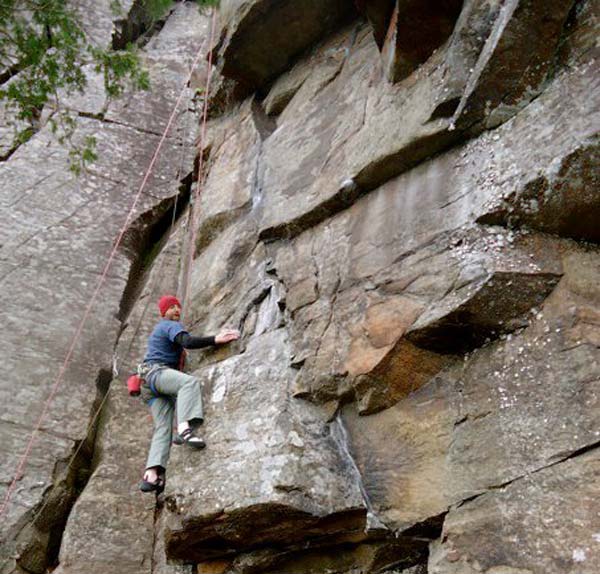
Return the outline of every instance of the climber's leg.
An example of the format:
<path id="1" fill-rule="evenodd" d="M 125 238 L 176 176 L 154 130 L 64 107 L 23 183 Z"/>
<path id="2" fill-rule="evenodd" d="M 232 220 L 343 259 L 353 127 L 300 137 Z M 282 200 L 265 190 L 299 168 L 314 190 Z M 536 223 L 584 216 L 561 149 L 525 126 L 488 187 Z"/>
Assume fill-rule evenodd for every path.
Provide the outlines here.
<path id="1" fill-rule="evenodd" d="M 172 369 L 163 369 L 157 373 L 154 385 L 159 394 L 177 397 L 177 416 L 179 437 L 184 444 L 197 448 L 204 448 L 205 444 L 200 438 L 194 435 L 192 427 L 203 423 L 202 386 L 197 378 Z"/>
<path id="2" fill-rule="evenodd" d="M 160 396 L 153 399 L 150 407 L 154 423 L 154 431 L 147 460 L 146 469 L 155 469 L 156 474 L 160 474 L 161 469 L 166 469 L 169 457 L 172 435 L 172 428 L 174 412 L 173 398 Z"/>

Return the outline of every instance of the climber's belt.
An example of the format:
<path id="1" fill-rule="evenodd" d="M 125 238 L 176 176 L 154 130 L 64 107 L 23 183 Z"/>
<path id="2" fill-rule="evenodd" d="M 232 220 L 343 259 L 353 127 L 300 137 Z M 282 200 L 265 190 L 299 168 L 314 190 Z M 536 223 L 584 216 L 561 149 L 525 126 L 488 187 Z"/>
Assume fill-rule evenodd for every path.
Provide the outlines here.
<path id="1" fill-rule="evenodd" d="M 142 363 L 138 365 L 137 374 L 144 381 L 141 389 L 147 392 L 142 392 L 142 397 L 144 401 L 150 405 L 157 398 L 161 396 L 155 386 L 156 376 L 160 370 L 167 368 L 169 367 L 166 365 L 156 363 L 152 364 Z"/>

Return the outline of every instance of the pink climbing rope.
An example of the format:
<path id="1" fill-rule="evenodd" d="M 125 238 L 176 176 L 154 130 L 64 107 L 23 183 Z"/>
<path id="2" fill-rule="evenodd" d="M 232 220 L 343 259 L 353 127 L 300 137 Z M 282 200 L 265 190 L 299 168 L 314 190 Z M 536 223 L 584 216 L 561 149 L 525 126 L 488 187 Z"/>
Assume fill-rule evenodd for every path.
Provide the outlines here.
<path id="1" fill-rule="evenodd" d="M 193 62 L 188 76 L 181 90 L 163 133 L 154 153 L 122 227 L 102 272 L 97 285 L 88 303 L 82 318 L 71 340 L 68 351 L 39 416 L 25 450 L 19 461 L 13 478 L 9 486 L 0 509 L 0 517 L 5 513 L 17 483 L 21 478 L 37 435 L 46 416 L 51 403 L 64 379 L 65 372 L 72 358 L 76 345 L 107 276 L 108 272 L 129 225 L 139 200 L 151 174 L 183 98 L 184 94 L 204 50 L 204 43 L 199 50 Z M 209 66 L 212 65 L 212 51 L 214 35 L 214 26 L 216 19 L 216 13 L 213 9 L 213 20 L 212 18 L 209 62 Z M 205 96 L 205 110 L 203 121 L 206 122 L 206 101 L 208 97 L 208 91 Z M 210 69 L 209 67 L 208 82 L 210 81 Z"/>
<path id="2" fill-rule="evenodd" d="M 203 184 L 203 171 L 204 167 L 203 156 L 205 138 L 208 114 L 209 94 L 212 73 L 213 47 L 216 24 L 216 11 L 213 10 L 210 35 L 210 48 L 208 54 L 208 68 L 206 86 L 204 94 L 203 112 L 202 116 L 200 137 L 198 147 L 199 152 L 198 177 L 191 208 L 190 219 L 190 233 L 188 245 L 189 252 L 185 275 L 184 290 L 182 295 L 184 310 L 189 308 L 188 301 L 191 283 L 191 273 L 197 238 L 197 222 L 199 210 L 199 201 Z"/>

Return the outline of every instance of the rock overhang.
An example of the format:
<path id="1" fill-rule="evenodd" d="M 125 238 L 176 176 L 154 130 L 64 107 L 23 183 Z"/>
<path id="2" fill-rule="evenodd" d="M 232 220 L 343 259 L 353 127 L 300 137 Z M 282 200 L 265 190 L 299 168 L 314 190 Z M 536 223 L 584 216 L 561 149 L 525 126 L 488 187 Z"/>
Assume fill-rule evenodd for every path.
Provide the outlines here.
<path id="1" fill-rule="evenodd" d="M 180 529 L 167 528 L 165 532 L 165 547 L 168 558 L 174 560 L 197 561 L 226 557 L 265 548 L 276 548 L 283 551 L 300 547 L 327 546 L 361 542 L 369 538 L 365 532 L 366 511 L 363 507 L 323 516 L 314 515 L 282 504 L 272 503 L 264 503 L 206 516 L 201 519 L 192 519 L 182 522 Z"/>
<path id="2" fill-rule="evenodd" d="M 437 156 L 454 145 L 485 130 L 488 120 L 496 126 L 513 118 L 519 124 L 517 112 L 538 94 L 551 67 L 557 40 L 547 41 L 548 34 L 560 35 L 568 10 L 563 6 L 549 21 L 532 24 L 535 34 L 525 31 L 531 10 L 501 11 L 498 3 L 472 0 L 464 5 L 453 34 L 443 47 L 408 78 L 393 85 L 382 79 L 377 47 L 370 35 L 350 30 L 346 32 L 347 49 L 334 74 L 315 92 L 300 88 L 283 112 L 276 131 L 264 142 L 264 166 L 262 211 L 260 215 L 260 237 L 266 241 L 291 237 L 351 206 L 358 198 L 387 183 L 399 174 L 410 173 L 415 166 L 425 164 L 426 158 Z M 554 79 L 544 88 L 549 92 L 566 80 L 577 90 L 582 86 L 575 73 L 568 78 Z M 510 82 L 512 107 L 508 108 L 495 85 Z M 545 59 L 541 63 L 529 56 L 535 41 L 544 46 Z M 589 81 L 594 73 L 592 62 L 582 65 Z M 497 146 L 501 148 L 521 142 L 506 141 Z M 307 198 L 307 207 L 296 200 L 300 195 Z M 303 87 L 311 84 L 311 75 L 305 76 Z M 502 110 L 502 121 L 497 121 L 499 111 L 493 118 L 494 110 Z M 560 105 L 557 100 L 553 107 L 559 112 Z M 557 112 L 557 122 L 565 119 Z M 516 73 L 507 72 L 512 64 Z M 322 49 L 332 51 L 333 45 Z M 319 132 L 319 138 L 310 137 Z"/>
<path id="3" fill-rule="evenodd" d="M 299 55 L 341 24 L 357 16 L 352 0 L 286 0 L 282 1 L 268 0 L 224 0 L 221 7 L 221 18 L 223 22 L 223 30 L 218 46 L 218 57 L 217 62 L 223 75 L 238 82 L 248 91 L 253 91 L 264 87 L 277 76 L 289 68 Z"/>

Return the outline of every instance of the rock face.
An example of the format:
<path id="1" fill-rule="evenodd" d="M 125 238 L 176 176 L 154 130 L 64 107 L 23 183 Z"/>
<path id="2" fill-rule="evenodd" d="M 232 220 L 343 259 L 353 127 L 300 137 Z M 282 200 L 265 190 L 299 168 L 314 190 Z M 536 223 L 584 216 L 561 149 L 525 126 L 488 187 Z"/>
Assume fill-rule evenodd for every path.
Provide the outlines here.
<path id="1" fill-rule="evenodd" d="M 352 0 L 288 0 L 276 2 L 272 0 L 223 0 L 221 8 L 221 15 L 226 24 L 223 28 L 220 42 L 217 48 L 223 75 L 232 77 L 243 85 L 246 91 L 262 88 L 281 73 L 287 70 L 296 58 L 305 50 L 336 28 L 339 24 L 352 19 L 355 15 Z"/>
<path id="2" fill-rule="evenodd" d="M 222 1 L 210 122 L 200 142 L 205 168 L 194 217 L 183 215 L 194 179 L 198 116 L 192 107 L 192 89 L 203 89 L 204 68 L 193 77 L 186 105 L 143 194 L 86 327 L 76 339 L 76 353 L 46 413 L 3 520 L 0 573 L 56 573 L 239 574 L 594 574 L 600 570 L 599 442 L 600 348 L 600 194 L 598 190 L 599 77 L 596 57 L 599 8 L 595 0 L 573 2 L 472 0 L 440 2 L 386 1 L 276 2 Z M 92 90 L 69 104 L 82 113 L 79 130 L 99 138 L 101 158 L 79 182 L 65 174 L 66 154 L 50 146 L 44 129 L 5 158 L 1 242 L 7 328 L 1 338 L 8 363 L 0 392 L 9 408 L 0 417 L 2 439 L 1 486 L 8 488 L 51 385 L 81 316 L 73 311 L 89 301 L 143 173 L 210 23 L 191 3 L 179 2 L 143 50 L 155 90 L 107 104 L 103 93 Z M 213 334 L 223 325 L 241 330 L 241 340 L 221 348 L 190 353 L 188 368 L 204 383 L 206 451 L 173 446 L 165 493 L 156 499 L 137 490 L 152 426 L 144 406 L 126 396 L 123 381 L 143 354 L 160 292 L 186 293 L 185 320 L 194 334 Z M 89 32 L 109 42 L 114 25 L 106 6 L 95 3 L 98 25 Z M 126 31 L 143 21 L 134 2 Z"/>
<path id="3" fill-rule="evenodd" d="M 114 347 L 145 280 L 145 273 L 170 225 L 174 203 L 184 179 L 193 169 L 195 125 L 189 102 L 180 111 L 145 189 L 134 205 L 134 199 L 178 95 L 187 78 L 189 64 L 207 30 L 207 22 L 191 4 L 179 4 L 159 37 L 152 38 L 146 49 L 149 73 L 166 88 L 108 104 L 104 93 L 96 91 L 64 102 L 79 114 L 77 138 L 93 134 L 98 141 L 98 160 L 80 180 L 69 174 L 68 151 L 54 145 L 47 125 L 1 163 L 0 265 L 6 327 L 1 338 L 6 358 L 0 395 L 7 406 L 0 418 L 1 445 L 0 498 L 4 501 L 10 487 L 12 495 L 3 515 L 0 538 L 0 571 L 42 573 L 59 561 L 62 572 L 106 571 L 107 563 L 120 562 L 119 573 L 151 571 L 153 511 L 137 490 L 149 428 L 135 438 L 135 417 L 147 419 L 143 407 L 132 413 L 121 383 L 115 380 L 108 397 L 106 393 L 113 375 Z M 109 1 L 89 3 L 82 20 L 97 42 L 110 43 L 113 27 Z M 131 210 L 124 240 L 105 273 L 105 265 Z M 123 377 L 135 360 L 130 350 L 118 357 Z M 65 546 L 60 549 L 65 523 L 76 500 L 77 506 L 64 535 Z M 183 22 L 194 22 L 193 32 L 176 32 Z M 102 85 L 90 77 L 90 91 Z M 166 56 L 159 61 L 152 58 L 162 50 Z M 181 193 L 179 213 L 186 205 Z M 85 327 L 78 329 L 87 312 Z"/>

